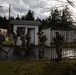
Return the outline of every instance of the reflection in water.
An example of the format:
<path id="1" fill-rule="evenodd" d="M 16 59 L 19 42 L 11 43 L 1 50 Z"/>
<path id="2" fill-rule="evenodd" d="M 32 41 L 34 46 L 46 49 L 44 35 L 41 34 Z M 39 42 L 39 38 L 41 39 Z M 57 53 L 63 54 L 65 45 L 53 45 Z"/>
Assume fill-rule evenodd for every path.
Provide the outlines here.
<path id="1" fill-rule="evenodd" d="M 75 48 L 63 48 L 62 53 L 62 58 L 75 58 L 76 54 Z M 52 54 L 53 54 L 51 59 L 53 59 L 57 58 L 56 52 L 54 48 L 52 50 Z"/>
<path id="2" fill-rule="evenodd" d="M 64 57 L 69 58 L 74 58 L 75 54 L 74 52 L 75 52 L 74 48 L 69 48 L 71 49 L 66 50 L 68 49 L 64 49 L 62 53 L 63 54 L 63 58 L 66 58 Z"/>
<path id="3" fill-rule="evenodd" d="M 34 47 L 30 50 L 28 55 L 24 55 L 23 51 L 18 55 L 14 53 L 14 52 L 13 48 L 9 47 L 5 47 L 4 49 L 7 50 L 11 49 L 10 53 L 8 55 L 8 59 L 7 60 L 24 60 L 35 59 L 39 59 L 38 55 L 39 53 L 38 52 L 38 48 L 36 47 Z M 45 56 L 41 59 L 47 59 L 45 60 L 52 59 L 56 59 L 57 57 L 56 51 L 55 48 L 45 48 L 44 51 L 44 55 L 42 56 Z M 74 48 L 63 48 L 62 53 L 62 57 L 65 58 L 75 58 L 76 56 L 76 50 L 75 52 L 76 49 Z M 6 60 L 5 56 L 5 53 L 1 52 L 0 55 L 0 62 L 2 60 Z"/>

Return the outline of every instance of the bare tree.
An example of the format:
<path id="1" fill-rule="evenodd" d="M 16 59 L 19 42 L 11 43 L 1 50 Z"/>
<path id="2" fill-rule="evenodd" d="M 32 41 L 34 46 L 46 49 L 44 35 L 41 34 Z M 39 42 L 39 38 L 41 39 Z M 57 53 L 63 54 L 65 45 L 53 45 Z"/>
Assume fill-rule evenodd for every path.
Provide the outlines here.
<path id="1" fill-rule="evenodd" d="M 50 8 L 55 8 L 56 7 L 56 8 L 59 8 L 59 7 L 65 7 L 67 5 L 68 6 L 68 5 L 71 5 L 72 7 L 75 7 L 75 3 L 76 3 L 76 1 L 75 0 L 66 0 L 65 2 L 64 0 L 47 0 L 47 1 L 45 0 L 45 2 L 44 3 L 46 3 L 46 2 L 49 1 L 50 4 L 52 1 L 54 1 L 55 3 L 57 3 L 56 5 L 54 5 L 54 6 L 51 4 L 50 7 L 46 7 L 46 8 L 44 8 L 45 7 L 39 4 L 40 1 L 39 0 L 37 0 L 37 3 L 39 8 L 40 7 L 40 8 L 44 8 L 47 11 L 50 10 Z M 60 4 L 58 4 L 58 1 Z M 62 3 L 62 4 L 61 3 Z M 53 6 L 53 7 L 52 7 Z"/>
<path id="2" fill-rule="evenodd" d="M 70 5 L 74 7 L 75 6 L 73 2 L 69 0 L 66 1 L 70 4 Z"/>

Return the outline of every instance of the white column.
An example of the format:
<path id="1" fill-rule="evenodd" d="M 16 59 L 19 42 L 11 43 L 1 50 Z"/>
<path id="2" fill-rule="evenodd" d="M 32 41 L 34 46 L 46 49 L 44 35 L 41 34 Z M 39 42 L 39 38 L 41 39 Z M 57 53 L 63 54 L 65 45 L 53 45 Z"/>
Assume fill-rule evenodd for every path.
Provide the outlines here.
<path id="1" fill-rule="evenodd" d="M 35 27 L 35 45 L 38 45 L 38 34 L 37 36 L 38 31 L 38 27 L 39 26 Z"/>
<path id="2" fill-rule="evenodd" d="M 13 27 L 13 32 L 16 32 L 17 28 L 14 24 Z"/>
<path id="3" fill-rule="evenodd" d="M 25 33 L 27 34 L 27 26 L 25 29 Z"/>

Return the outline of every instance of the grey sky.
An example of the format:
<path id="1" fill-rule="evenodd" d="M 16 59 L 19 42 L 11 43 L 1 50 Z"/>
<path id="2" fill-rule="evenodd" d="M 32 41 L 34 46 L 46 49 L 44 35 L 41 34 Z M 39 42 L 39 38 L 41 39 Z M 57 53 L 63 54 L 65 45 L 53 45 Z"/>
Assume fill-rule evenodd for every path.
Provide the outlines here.
<path id="1" fill-rule="evenodd" d="M 49 16 L 50 12 L 49 9 L 45 9 L 50 7 L 51 8 L 59 6 L 61 6 L 59 7 L 67 5 L 69 3 L 65 0 L 56 0 L 58 1 L 54 0 L 0 0 L 0 5 L 5 6 L 1 8 L 0 9 L 0 15 L 5 16 L 9 17 L 8 16 L 8 8 L 10 3 L 11 5 L 11 16 L 12 16 L 16 17 L 18 13 L 21 17 L 22 15 L 26 15 L 26 13 L 30 10 L 34 11 L 35 15 L 34 13 L 35 19 L 36 17 L 43 18 L 47 18 L 45 17 Z M 74 9 L 73 7 L 69 5 L 71 11 L 74 12 L 75 15 L 76 11 L 75 9 L 76 9 L 75 7 Z M 73 1 L 75 0 L 70 0 Z M 74 1 L 74 3 L 75 3 L 75 2 Z"/>

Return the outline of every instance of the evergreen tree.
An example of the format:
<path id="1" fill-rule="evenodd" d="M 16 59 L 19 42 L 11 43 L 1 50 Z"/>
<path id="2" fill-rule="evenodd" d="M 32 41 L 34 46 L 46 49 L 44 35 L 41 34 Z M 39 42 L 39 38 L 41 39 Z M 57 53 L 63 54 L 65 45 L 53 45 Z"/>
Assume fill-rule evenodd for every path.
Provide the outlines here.
<path id="1" fill-rule="evenodd" d="M 26 20 L 34 21 L 35 20 L 34 17 L 34 11 L 33 13 L 30 9 L 26 15 Z"/>
<path id="2" fill-rule="evenodd" d="M 0 16 L 0 28 L 2 28 L 3 24 L 2 25 L 3 21 L 3 17 L 1 16 Z"/>
<path id="3" fill-rule="evenodd" d="M 69 8 L 67 7 L 65 7 L 62 12 L 61 20 L 61 24 L 63 28 L 68 29 L 72 29 L 72 23 L 73 19 L 72 19 L 70 11 L 69 13 Z"/>
<path id="4" fill-rule="evenodd" d="M 37 17 L 36 21 L 40 21 L 41 23 L 41 19 Z"/>
<path id="5" fill-rule="evenodd" d="M 21 20 L 26 20 L 26 17 L 23 15 L 21 18 Z"/>
<path id="6" fill-rule="evenodd" d="M 68 7 L 66 7 L 61 11 L 60 11 L 57 9 L 52 10 L 51 15 L 52 16 L 49 16 L 47 20 L 49 21 L 47 22 L 49 27 L 51 27 L 53 29 L 72 29 L 72 24 L 73 18 L 72 20 L 71 14 Z"/>
<path id="7" fill-rule="evenodd" d="M 60 28 L 60 21 L 61 17 L 60 12 L 58 9 L 54 9 L 53 11 L 52 9 L 51 16 L 50 15 L 48 19 L 49 21 L 48 20 L 49 24 L 48 22 L 49 26 L 53 29 L 57 29 Z"/>
<path id="8" fill-rule="evenodd" d="M 40 18 L 37 17 L 36 21 L 42 22 Z M 39 31 L 43 30 L 42 29 L 42 25 L 39 25 Z"/>
<path id="9" fill-rule="evenodd" d="M 7 28 L 7 20 L 5 16 L 4 15 L 3 19 L 2 23 L 3 21 L 2 26 L 3 24 L 2 28 Z"/>
<path id="10" fill-rule="evenodd" d="M 47 28 L 48 27 L 47 20 L 48 19 L 44 19 L 40 22 L 42 23 L 42 27 L 40 28 Z"/>
<path id="11" fill-rule="evenodd" d="M 18 14 L 17 15 L 16 20 L 20 20 L 20 18 Z"/>
<path id="12" fill-rule="evenodd" d="M 14 16 L 11 16 L 10 18 L 10 22 L 11 21 L 15 19 Z"/>

